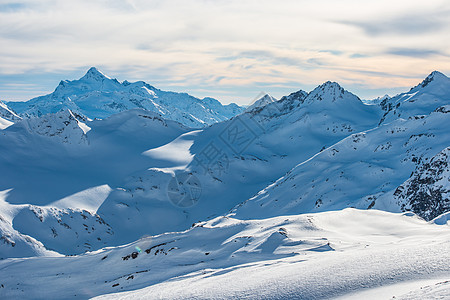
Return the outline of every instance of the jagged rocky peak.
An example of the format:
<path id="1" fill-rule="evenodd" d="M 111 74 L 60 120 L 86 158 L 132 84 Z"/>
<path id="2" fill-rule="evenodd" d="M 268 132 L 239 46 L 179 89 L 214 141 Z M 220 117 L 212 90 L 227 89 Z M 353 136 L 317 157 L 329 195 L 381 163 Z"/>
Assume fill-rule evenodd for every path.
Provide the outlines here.
<path id="1" fill-rule="evenodd" d="M 430 90 L 438 89 L 439 90 L 443 86 L 446 90 L 450 84 L 450 78 L 448 77 L 444 74 L 438 71 L 433 71 L 420 83 L 417 85 L 411 88 L 409 92 L 417 92 L 423 90 L 427 91 Z"/>
<path id="2" fill-rule="evenodd" d="M 398 187 L 394 193 L 394 198 L 400 206 L 403 211 L 412 211 L 427 220 L 431 220 L 444 213 L 450 211 L 450 163 L 450 147 L 447 147 L 429 160 L 419 161 L 416 169 L 408 180 Z"/>
<path id="3" fill-rule="evenodd" d="M 449 78 L 445 75 L 442 73 L 438 71 L 434 71 L 424 79 L 419 85 L 420 86 L 423 88 L 427 86 L 432 82 L 442 82 L 442 81 L 450 83 L 450 78 Z"/>
<path id="4" fill-rule="evenodd" d="M 380 104 L 380 108 L 385 112 L 379 123 L 383 123 L 390 122 L 398 118 L 403 118 L 405 119 L 417 115 L 426 115 L 436 110 L 437 108 L 448 104 L 450 99 L 450 79 L 442 73 L 435 71 L 429 75 L 419 84 L 408 91 L 409 92 L 402 93 L 392 98 L 383 100 Z"/>
<path id="5" fill-rule="evenodd" d="M 283 102 L 285 101 L 292 102 L 298 102 L 303 103 L 306 98 L 308 95 L 308 93 L 303 90 L 299 90 L 288 95 L 289 96 L 284 96 L 279 100 Z"/>
<path id="6" fill-rule="evenodd" d="M 307 97 L 305 101 L 310 103 L 317 102 L 325 101 L 330 102 L 335 102 L 339 100 L 339 99 L 350 98 L 361 101 L 357 96 L 347 91 L 335 82 L 328 81 L 314 89 Z"/>

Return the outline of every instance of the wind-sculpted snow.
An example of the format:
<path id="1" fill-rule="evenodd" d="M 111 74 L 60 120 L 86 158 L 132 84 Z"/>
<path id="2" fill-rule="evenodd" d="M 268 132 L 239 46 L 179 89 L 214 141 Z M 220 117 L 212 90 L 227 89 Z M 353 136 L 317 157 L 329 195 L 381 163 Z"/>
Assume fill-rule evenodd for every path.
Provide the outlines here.
<path id="1" fill-rule="evenodd" d="M 213 298 L 217 297 L 282 298 L 316 298 L 336 296 L 382 285 L 414 279 L 450 275 L 450 270 L 448 266 L 450 233 L 449 228 L 427 223 L 417 217 L 376 211 L 364 211 L 348 209 L 342 211 L 292 216 L 279 216 L 271 219 L 242 221 L 234 218 L 222 217 L 195 224 L 187 231 L 144 238 L 125 246 L 114 248 L 108 248 L 74 257 L 37 258 L 0 261 L 0 294 L 3 298 L 46 299 L 56 296 L 60 298 L 87 298 L 109 293 L 131 291 L 127 293 L 108 296 L 139 299 L 148 298 Z"/>
<path id="2" fill-rule="evenodd" d="M 103 119 L 117 113 L 132 109 L 143 109 L 160 114 L 166 119 L 177 121 L 189 127 L 198 128 L 207 126 L 217 122 L 226 120 L 242 112 L 244 109 L 235 104 L 223 105 L 217 100 L 210 98 L 199 99 L 185 93 L 166 92 L 158 89 L 142 81 L 131 83 L 127 81 L 120 82 L 105 75 L 95 68 L 91 68 L 81 79 L 70 81 L 65 80 L 60 83 L 53 93 L 32 99 L 27 102 L 8 102 L 8 105 L 25 118 L 34 117 L 39 117 L 46 114 L 68 109 L 75 113 L 91 119 L 99 118 Z"/>

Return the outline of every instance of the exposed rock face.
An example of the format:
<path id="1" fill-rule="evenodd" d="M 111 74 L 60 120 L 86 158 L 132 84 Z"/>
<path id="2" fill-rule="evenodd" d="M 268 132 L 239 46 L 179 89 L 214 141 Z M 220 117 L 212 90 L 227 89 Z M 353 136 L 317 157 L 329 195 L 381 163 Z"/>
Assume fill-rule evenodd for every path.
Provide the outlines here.
<path id="1" fill-rule="evenodd" d="M 26 128 L 28 131 L 39 135 L 57 139 L 64 143 L 71 144 L 88 144 L 88 140 L 86 134 L 90 129 L 82 120 L 86 120 L 81 116 L 69 110 L 65 110 L 54 114 L 48 114 L 38 118 L 24 119 L 16 123 L 16 126 L 20 126 Z"/>
<path id="2" fill-rule="evenodd" d="M 419 161 L 416 169 L 408 180 L 397 188 L 394 195 L 403 211 L 410 210 L 427 220 L 431 220 L 440 215 L 450 210 L 450 171 L 449 167 L 450 153 L 450 146 L 433 157 L 428 161 Z"/>

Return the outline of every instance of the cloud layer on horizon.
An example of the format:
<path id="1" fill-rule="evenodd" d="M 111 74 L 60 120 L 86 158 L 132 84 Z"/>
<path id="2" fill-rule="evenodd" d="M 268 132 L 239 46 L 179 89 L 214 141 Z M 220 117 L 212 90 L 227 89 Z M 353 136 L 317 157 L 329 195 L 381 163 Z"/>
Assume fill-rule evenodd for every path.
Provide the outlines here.
<path id="1" fill-rule="evenodd" d="M 73 79 L 81 76 L 89 66 L 96 66 L 111 76 L 131 80 L 144 80 L 160 88 L 189 92 L 199 97 L 212 96 L 226 102 L 246 103 L 262 90 L 278 96 L 300 89 L 309 89 L 327 80 L 336 81 L 363 97 L 375 97 L 384 91 L 392 93 L 413 85 L 433 70 L 437 69 L 449 75 L 450 67 L 450 17 L 450 4 L 447 0 L 411 1 L 358 1 L 352 0 L 278 1 L 193 0 L 189 1 L 97 0 L 62 1 L 58 0 L 27 1 L 0 1 L 0 99 L 24 100 L 52 89 L 60 79 Z"/>

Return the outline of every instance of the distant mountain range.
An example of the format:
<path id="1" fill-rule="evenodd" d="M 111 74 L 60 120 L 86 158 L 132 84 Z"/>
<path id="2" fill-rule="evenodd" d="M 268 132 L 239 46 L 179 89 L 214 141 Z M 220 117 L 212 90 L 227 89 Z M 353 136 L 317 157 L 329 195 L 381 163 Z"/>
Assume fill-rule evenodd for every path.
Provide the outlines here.
<path id="1" fill-rule="evenodd" d="M 215 99 L 211 98 L 199 99 L 185 93 L 168 92 L 160 90 L 142 81 L 131 83 L 127 81 L 120 82 L 105 75 L 92 66 L 83 77 L 78 80 L 69 81 L 67 80 L 61 81 L 53 93 L 32 99 L 26 102 L 7 102 L 6 104 L 19 115 L 26 118 L 37 117 L 50 113 L 55 113 L 67 109 L 81 116 L 91 119 L 103 119 L 120 112 L 138 108 L 158 113 L 166 119 L 178 121 L 188 127 L 199 128 L 229 119 L 245 109 L 235 104 L 223 105 Z"/>

